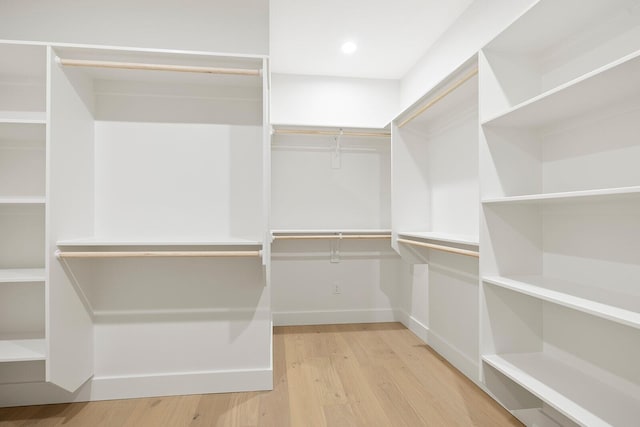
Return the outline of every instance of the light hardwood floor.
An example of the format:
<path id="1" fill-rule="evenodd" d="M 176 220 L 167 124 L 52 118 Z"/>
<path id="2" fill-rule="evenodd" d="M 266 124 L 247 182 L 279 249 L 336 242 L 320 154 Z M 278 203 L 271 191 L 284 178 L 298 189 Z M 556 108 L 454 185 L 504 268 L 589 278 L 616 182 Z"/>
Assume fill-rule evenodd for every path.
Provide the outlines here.
<path id="1" fill-rule="evenodd" d="M 243 426 L 301 427 L 324 426 L 338 427 L 347 426 L 409 426 L 521 426 L 518 421 L 398 322 L 377 324 L 277 327 L 274 333 L 274 391 L 166 397 L 0 409 L 0 426 Z"/>

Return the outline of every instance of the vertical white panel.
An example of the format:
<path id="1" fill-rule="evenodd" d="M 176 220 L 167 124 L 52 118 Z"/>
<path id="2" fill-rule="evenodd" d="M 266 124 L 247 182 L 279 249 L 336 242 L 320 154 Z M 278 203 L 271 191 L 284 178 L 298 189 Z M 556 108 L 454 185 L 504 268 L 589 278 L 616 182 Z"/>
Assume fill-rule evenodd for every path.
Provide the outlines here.
<path id="1" fill-rule="evenodd" d="M 46 380 L 73 392 L 93 374 L 93 327 L 91 318 L 71 279 L 64 270 L 62 264 L 55 256 L 57 240 L 89 236 L 93 234 L 94 188 L 93 170 L 94 152 L 91 82 L 70 70 L 67 75 L 54 60 L 54 52 L 49 48 L 48 92 L 47 179 L 47 249 L 48 277 L 46 297 L 47 317 L 46 331 L 48 344 Z"/>

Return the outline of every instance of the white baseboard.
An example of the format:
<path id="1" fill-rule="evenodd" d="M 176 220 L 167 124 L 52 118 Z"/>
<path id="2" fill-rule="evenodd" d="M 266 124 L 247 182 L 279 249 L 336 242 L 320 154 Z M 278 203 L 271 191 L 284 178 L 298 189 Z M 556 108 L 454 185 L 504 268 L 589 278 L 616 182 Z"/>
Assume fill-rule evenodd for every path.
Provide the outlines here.
<path id="1" fill-rule="evenodd" d="M 428 343 L 433 349 L 467 377 L 477 384 L 480 384 L 479 364 L 457 348 L 439 335 L 434 330 L 429 330 Z"/>
<path id="2" fill-rule="evenodd" d="M 406 312 L 402 310 L 398 310 L 399 321 L 424 342 L 428 344 L 429 336 L 429 328 L 421 322 L 414 317 L 410 315 Z"/>
<path id="3" fill-rule="evenodd" d="M 364 310 L 342 310 L 304 311 L 272 312 L 274 326 L 316 325 L 333 324 L 364 323 L 391 322 L 400 320 L 395 309 L 366 309 Z"/>
<path id="4" fill-rule="evenodd" d="M 74 393 L 69 393 L 49 383 L 32 383 L 0 385 L 0 407 L 18 406 L 75 402 L 165 396 L 214 393 L 271 390 L 273 386 L 273 369 L 240 370 L 178 373 L 137 376 L 103 377 L 94 377 Z"/>
<path id="5" fill-rule="evenodd" d="M 470 358 L 435 332 L 412 316 L 402 310 L 398 311 L 399 320 L 411 331 L 461 372 L 475 383 L 480 385 L 480 375 L 478 362 Z"/>

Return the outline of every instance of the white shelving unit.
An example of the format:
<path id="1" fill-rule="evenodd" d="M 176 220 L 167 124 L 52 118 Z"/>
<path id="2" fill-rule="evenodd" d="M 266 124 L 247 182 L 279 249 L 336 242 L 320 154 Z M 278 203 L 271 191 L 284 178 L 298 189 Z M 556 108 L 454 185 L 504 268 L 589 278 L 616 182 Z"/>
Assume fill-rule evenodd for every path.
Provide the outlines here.
<path id="1" fill-rule="evenodd" d="M 37 380 L 43 381 L 47 353 L 45 327 L 45 290 L 47 275 L 45 265 L 45 223 L 46 201 L 45 195 L 46 157 L 46 46 L 0 42 L 0 236 L 0 345 L 0 385 L 7 383 L 22 383 Z"/>
<path id="2" fill-rule="evenodd" d="M 261 56 L 65 45 L 52 47 L 50 58 L 50 194 L 51 206 L 48 254 L 51 271 L 49 364 L 55 367 L 51 381 L 72 392 L 92 376 L 104 384 L 99 399 L 122 396 L 118 378 L 126 378 L 128 393 L 137 396 L 154 395 L 153 386 L 139 376 L 154 378 L 177 391 L 187 376 L 203 378 L 201 393 L 233 389 L 230 377 L 241 376 L 247 390 L 270 388 L 270 311 L 265 269 L 270 257 L 266 251 L 265 162 L 270 148 L 265 140 L 268 102 L 266 58 Z M 70 317 L 77 317 L 73 325 L 66 324 Z M 72 357 L 63 356 L 73 347 Z M 229 336 L 241 332 L 242 338 Z"/>
<path id="3" fill-rule="evenodd" d="M 408 325 L 431 346 L 471 379 L 478 382 L 479 376 L 478 325 L 478 261 L 479 193 L 477 144 L 478 138 L 478 91 L 477 64 L 475 55 L 393 121 L 392 128 L 393 161 L 392 174 L 393 245 L 410 268 L 411 282 L 404 285 L 403 293 L 408 296 L 403 308 Z"/>
<path id="4" fill-rule="evenodd" d="M 639 246 L 640 230 L 640 172 L 636 166 L 640 160 L 640 145 L 637 140 L 640 120 L 640 26 L 634 16 L 639 5 L 636 1 L 542 1 L 536 4 L 480 52 L 480 109 L 481 113 L 480 164 L 482 211 L 480 240 L 482 277 L 480 311 L 483 380 L 489 392 L 528 425 L 538 425 L 528 416 L 545 417 L 561 425 L 617 426 L 634 425 L 639 418 L 640 374 L 636 367 L 640 352 L 640 292 L 635 284 L 640 280 Z M 531 39 L 530 33 L 544 25 L 545 34 Z"/>

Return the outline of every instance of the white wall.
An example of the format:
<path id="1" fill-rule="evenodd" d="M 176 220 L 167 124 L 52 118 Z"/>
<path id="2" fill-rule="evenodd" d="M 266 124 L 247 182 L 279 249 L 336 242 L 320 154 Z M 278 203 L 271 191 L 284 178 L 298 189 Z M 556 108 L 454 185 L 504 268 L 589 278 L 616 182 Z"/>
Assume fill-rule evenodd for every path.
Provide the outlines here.
<path id="1" fill-rule="evenodd" d="M 399 82 L 394 80 L 345 78 L 321 76 L 309 76 L 285 74 L 272 74 L 272 88 L 271 119 L 272 123 L 298 125 L 349 127 L 366 127 L 381 128 L 387 125 L 399 107 Z"/>
<path id="2" fill-rule="evenodd" d="M 395 310 L 399 305 L 399 291 L 398 280 L 401 273 L 401 259 L 391 250 L 388 241 L 343 241 L 340 245 L 339 262 L 330 262 L 330 254 L 331 242 L 324 240 L 301 242 L 286 242 L 278 241 L 273 247 L 272 278 L 272 308 L 275 325 L 300 324 L 324 324 L 396 321 Z"/>
<path id="3" fill-rule="evenodd" d="M 537 0 L 475 0 L 450 28 L 439 38 L 425 54 L 404 77 L 400 84 L 400 111 L 407 108 L 478 51 L 528 8 L 537 2 Z"/>
<path id="4" fill-rule="evenodd" d="M 31 0 L 0 0 L 0 39 L 42 41 L 62 43 L 79 43 L 120 46 L 260 54 L 269 54 L 269 23 L 268 0 L 191 0 L 187 2 L 176 0 L 113 0 L 109 1 L 93 0 L 59 0 L 53 1 Z"/>

